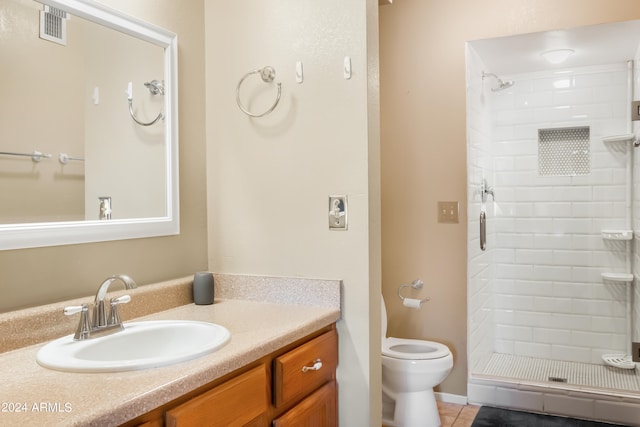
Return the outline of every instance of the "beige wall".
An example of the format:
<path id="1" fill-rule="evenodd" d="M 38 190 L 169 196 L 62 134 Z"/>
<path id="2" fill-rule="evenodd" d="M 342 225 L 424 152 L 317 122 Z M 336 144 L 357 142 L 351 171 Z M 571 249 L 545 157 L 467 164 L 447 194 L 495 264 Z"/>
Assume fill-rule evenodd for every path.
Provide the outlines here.
<path id="1" fill-rule="evenodd" d="M 161 120 L 151 126 L 142 126 L 134 122 L 129 112 L 126 91 L 128 83 L 132 81 L 133 109 L 136 118 L 143 122 L 152 122 L 162 110 L 166 96 L 151 94 L 143 84 L 152 80 L 164 80 L 164 48 L 97 25 L 86 25 L 85 34 L 86 52 L 84 56 L 87 69 L 85 88 L 85 202 L 84 206 L 85 218 L 89 220 L 99 220 L 99 197 L 111 197 L 111 219 L 160 217 L 166 215 L 166 164 L 165 121 Z M 92 101 L 95 88 L 99 89 L 99 101 L 97 105 Z"/>
<path id="2" fill-rule="evenodd" d="M 0 0 L 0 7 L 8 18 L 0 47 L 0 55 L 7 59 L 0 85 L 0 116 L 3 124 L 0 128 L 1 151 L 29 153 L 36 149 L 53 157 L 34 164 L 30 158 L 0 155 L 0 192 L 3 196 L 0 206 L 0 223 L 63 221 L 98 219 L 98 196 L 112 196 L 112 219 L 156 217 L 163 216 L 166 210 L 164 128 L 161 122 L 154 126 L 142 127 L 130 120 L 124 93 L 128 80 L 135 83 L 135 109 L 140 117 L 155 117 L 162 108 L 163 96 L 152 97 L 142 84 L 154 78 L 163 79 L 163 48 L 77 17 L 66 20 L 67 44 L 63 45 L 39 39 L 39 14 L 43 5 L 30 0 Z M 58 160 L 58 153 L 84 158 L 87 162 L 71 161 L 63 167 Z M 96 106 L 92 99 L 94 88 L 99 88 L 100 100 Z M 131 181 L 136 181 L 137 192 L 132 190 Z"/>
<path id="3" fill-rule="evenodd" d="M 378 151 L 377 49 L 367 50 L 367 40 L 377 41 L 377 1 L 308 0 L 219 2 L 206 0 L 208 187 L 209 267 L 216 272 L 343 279 L 343 317 L 338 323 L 340 360 L 338 371 L 340 424 L 346 426 L 381 425 L 379 302 L 380 289 L 378 195 Z M 242 113 L 236 104 L 236 85 L 244 74 L 266 65 L 272 65 L 277 71 L 276 81 L 282 82 L 282 99 L 273 114 L 252 120 Z M 252 111 L 262 112 L 272 105 L 277 90 L 253 75 L 242 86 L 241 97 Z M 328 197 L 333 194 L 347 194 L 349 226 L 347 231 L 328 231 Z M 351 56 L 353 75 L 350 80 L 342 78 L 344 56 Z M 303 61 L 304 83 L 298 84 L 295 80 L 295 61 Z"/>
<path id="4" fill-rule="evenodd" d="M 181 232 L 178 236 L 8 251 L 0 251 L 0 311 L 93 294 L 102 280 L 113 273 L 128 273 L 141 284 L 151 283 L 185 275 L 207 268 L 205 164 L 205 133 L 204 116 L 205 112 L 204 77 L 204 3 L 199 0 L 182 1 L 162 0 L 110 0 L 103 2 L 132 15 L 166 28 L 178 34 L 180 175 Z"/>
<path id="5" fill-rule="evenodd" d="M 82 163 L 62 168 L 56 159 L 59 152 L 83 154 L 84 138 L 83 80 L 85 75 L 83 30 L 82 25 L 69 25 L 68 30 L 69 43 L 65 47 L 39 38 L 39 11 L 43 8 L 38 3 L 28 0 L 0 0 L 3 21 L 1 33 L 0 55 L 3 59 L 0 81 L 0 152 L 30 153 L 36 150 L 53 156 L 34 164 L 30 158 L 0 155 L 0 223 L 82 220 L 84 216 L 84 171 Z"/>
<path id="6" fill-rule="evenodd" d="M 439 340 L 450 346 L 455 354 L 454 371 L 439 389 L 443 392 L 466 395 L 466 156 L 465 113 L 465 41 L 492 37 L 640 18 L 640 3 L 634 0 L 609 1 L 605 0 L 490 0 L 483 2 L 440 0 L 401 0 L 380 9 L 381 148 L 382 166 L 382 227 L 383 291 L 389 313 L 390 333 L 398 336 Z M 419 312 L 403 308 L 395 294 L 398 285 L 417 277 L 425 281 L 424 294 L 433 298 Z M 436 202 L 440 200 L 456 200 L 461 202 L 460 225 L 437 224 Z"/>

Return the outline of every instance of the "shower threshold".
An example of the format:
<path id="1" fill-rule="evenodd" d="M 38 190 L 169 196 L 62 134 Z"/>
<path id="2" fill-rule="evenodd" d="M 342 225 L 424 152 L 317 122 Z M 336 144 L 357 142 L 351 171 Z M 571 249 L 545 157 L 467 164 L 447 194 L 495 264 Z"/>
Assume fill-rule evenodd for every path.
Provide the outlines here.
<path id="1" fill-rule="evenodd" d="M 499 377 L 510 383 L 509 379 L 539 384 L 542 383 L 571 388 L 576 387 L 583 391 L 602 389 L 609 389 L 626 392 L 640 393 L 640 373 L 637 368 L 632 370 L 616 368 L 602 364 L 593 364 L 536 358 L 508 354 L 494 353 L 485 367 L 481 372 L 477 372 L 474 376 L 489 379 Z"/>

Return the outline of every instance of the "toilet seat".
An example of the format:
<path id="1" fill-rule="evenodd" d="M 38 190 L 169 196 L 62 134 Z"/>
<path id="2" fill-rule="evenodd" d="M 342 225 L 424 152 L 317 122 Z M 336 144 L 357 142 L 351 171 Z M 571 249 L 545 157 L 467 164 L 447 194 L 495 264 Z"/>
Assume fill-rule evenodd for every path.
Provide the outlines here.
<path id="1" fill-rule="evenodd" d="M 413 360 L 424 360 L 437 359 L 449 356 L 451 353 L 448 347 L 440 343 L 430 341 L 411 339 L 403 339 L 392 337 L 382 339 L 382 355 L 398 359 Z"/>

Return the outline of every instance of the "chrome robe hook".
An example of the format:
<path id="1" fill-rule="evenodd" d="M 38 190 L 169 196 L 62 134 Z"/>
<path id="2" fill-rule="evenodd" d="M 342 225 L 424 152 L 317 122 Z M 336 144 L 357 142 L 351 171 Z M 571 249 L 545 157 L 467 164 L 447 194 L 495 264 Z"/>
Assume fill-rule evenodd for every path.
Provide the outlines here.
<path id="1" fill-rule="evenodd" d="M 276 73 L 274 68 L 270 66 L 265 66 L 264 68 L 258 69 L 245 74 L 238 83 L 236 90 L 236 101 L 241 111 L 251 117 L 262 117 L 272 112 L 278 104 L 281 97 L 281 83 L 277 82 L 277 94 L 274 102 L 269 109 L 264 112 L 259 114 L 250 112 L 247 108 L 244 107 L 240 99 L 240 88 L 245 79 L 254 74 L 259 74 L 264 83 L 270 83 L 274 81 Z"/>

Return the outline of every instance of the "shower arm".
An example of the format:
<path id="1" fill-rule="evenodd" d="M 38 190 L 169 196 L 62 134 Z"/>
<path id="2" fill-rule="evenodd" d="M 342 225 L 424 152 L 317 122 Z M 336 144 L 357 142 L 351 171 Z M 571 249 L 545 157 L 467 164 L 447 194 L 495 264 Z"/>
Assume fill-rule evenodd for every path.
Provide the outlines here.
<path id="1" fill-rule="evenodd" d="M 496 74 L 492 73 L 488 73 L 483 71 L 482 73 L 482 77 L 483 81 L 486 77 L 493 77 L 497 80 L 501 80 Z"/>

